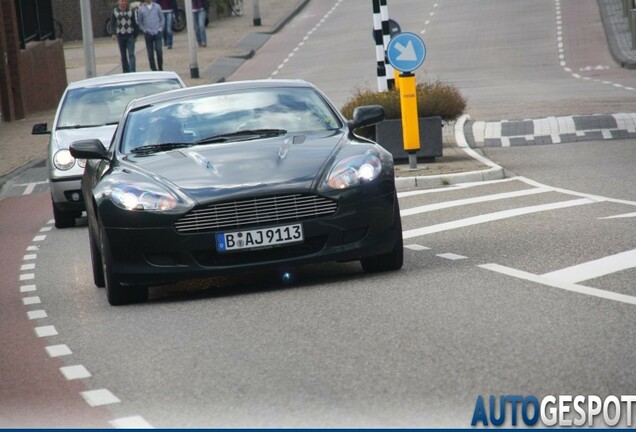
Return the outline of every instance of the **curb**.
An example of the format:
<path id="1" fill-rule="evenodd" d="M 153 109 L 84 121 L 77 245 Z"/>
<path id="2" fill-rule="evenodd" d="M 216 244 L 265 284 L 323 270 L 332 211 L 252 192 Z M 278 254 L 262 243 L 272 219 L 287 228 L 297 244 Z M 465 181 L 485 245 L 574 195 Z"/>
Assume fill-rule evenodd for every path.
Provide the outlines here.
<path id="1" fill-rule="evenodd" d="M 472 171 L 463 173 L 458 173 L 429 176 L 403 177 L 395 179 L 396 188 L 398 192 L 415 189 L 427 189 L 447 186 L 455 184 L 484 181 L 499 180 L 506 177 L 504 169 L 484 156 L 478 153 L 468 146 L 464 133 L 464 126 L 466 121 L 471 118 L 467 115 L 462 115 L 455 124 L 454 129 L 454 134 L 457 145 L 469 156 L 490 167 L 485 170 Z"/>
<path id="2" fill-rule="evenodd" d="M 616 32 L 614 30 L 611 23 L 607 6 L 607 0 L 597 0 L 602 23 L 611 55 L 617 64 L 626 69 L 636 69 L 636 62 L 626 56 L 620 48 L 617 38 Z"/>

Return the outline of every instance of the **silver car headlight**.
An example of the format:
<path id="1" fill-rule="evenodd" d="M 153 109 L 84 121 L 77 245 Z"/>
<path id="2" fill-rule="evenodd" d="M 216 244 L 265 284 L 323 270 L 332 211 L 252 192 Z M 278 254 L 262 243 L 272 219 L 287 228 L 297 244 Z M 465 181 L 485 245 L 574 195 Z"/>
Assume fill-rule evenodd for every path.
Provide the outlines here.
<path id="1" fill-rule="evenodd" d="M 75 159 L 70 153 L 69 149 L 63 149 L 58 151 L 54 154 L 53 161 L 55 167 L 59 170 L 65 171 L 69 170 L 73 167 L 75 163 Z"/>
<path id="2" fill-rule="evenodd" d="M 336 189 L 344 189 L 348 188 L 372 181 L 378 177 L 382 170 L 382 162 L 375 154 L 368 153 L 366 154 L 349 157 L 340 161 L 333 167 L 326 180 L 326 184 L 329 188 Z"/>
<path id="3" fill-rule="evenodd" d="M 111 201 L 118 207 L 130 211 L 148 211 L 161 212 L 173 210 L 179 205 L 177 198 L 167 191 L 155 185 L 145 184 L 141 185 L 129 184 L 118 184 L 113 186 L 111 193 Z"/>

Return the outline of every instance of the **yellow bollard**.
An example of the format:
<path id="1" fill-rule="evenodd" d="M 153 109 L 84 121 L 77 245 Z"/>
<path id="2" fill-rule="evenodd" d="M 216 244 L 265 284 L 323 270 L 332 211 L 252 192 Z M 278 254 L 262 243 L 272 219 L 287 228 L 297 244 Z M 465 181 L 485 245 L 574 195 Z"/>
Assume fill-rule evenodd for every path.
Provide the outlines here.
<path id="1" fill-rule="evenodd" d="M 404 149 L 409 155 L 409 162 L 410 168 L 417 168 L 417 160 L 416 153 L 420 148 L 418 115 L 416 91 L 416 83 L 414 74 L 408 73 L 402 73 L 400 76 L 400 81 L 399 85 L 400 93 L 401 108 L 403 135 L 403 143 Z"/>
<path id="2" fill-rule="evenodd" d="M 399 90 L 400 86 L 399 87 L 400 79 L 400 72 L 396 69 L 394 69 L 394 75 L 395 89 L 398 90 Z"/>

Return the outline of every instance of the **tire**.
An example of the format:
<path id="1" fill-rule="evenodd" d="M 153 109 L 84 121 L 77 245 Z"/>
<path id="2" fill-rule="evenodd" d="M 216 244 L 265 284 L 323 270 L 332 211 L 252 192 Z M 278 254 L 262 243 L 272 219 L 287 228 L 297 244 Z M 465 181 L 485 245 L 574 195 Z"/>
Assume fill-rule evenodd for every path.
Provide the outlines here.
<path id="1" fill-rule="evenodd" d="M 184 30 L 186 26 L 186 14 L 184 10 L 180 8 L 176 14 L 175 13 L 173 18 L 172 27 L 173 31 L 178 32 L 180 32 Z"/>
<path id="2" fill-rule="evenodd" d="M 59 229 L 74 227 L 76 223 L 75 219 L 82 214 L 75 211 L 68 212 L 60 210 L 56 208 L 55 204 L 52 204 L 55 224 L 55 227 Z"/>
<path id="3" fill-rule="evenodd" d="M 399 210 L 398 200 L 396 194 L 394 207 L 395 233 L 396 236 L 394 248 L 388 253 L 375 256 L 362 258 L 360 261 L 363 269 L 366 273 L 372 273 L 388 271 L 395 271 L 401 269 L 403 265 L 403 244 L 401 220 Z"/>
<path id="4" fill-rule="evenodd" d="M 91 232 L 90 227 L 89 228 L 89 239 L 91 256 L 91 260 L 93 275 L 94 283 L 97 287 L 102 288 L 105 286 L 104 274 L 102 261 L 102 257 L 100 249 Z"/>
<path id="5" fill-rule="evenodd" d="M 112 257 L 105 231 L 102 229 L 100 232 L 100 241 L 101 257 L 105 286 L 108 300 L 110 305 L 116 306 L 147 301 L 148 297 L 148 287 L 124 286 L 112 271 Z"/>
<path id="6" fill-rule="evenodd" d="M 243 4 L 243 0 L 228 0 L 229 4 L 230 4 L 231 10 L 232 15 L 237 16 L 242 16 L 244 13 Z"/>

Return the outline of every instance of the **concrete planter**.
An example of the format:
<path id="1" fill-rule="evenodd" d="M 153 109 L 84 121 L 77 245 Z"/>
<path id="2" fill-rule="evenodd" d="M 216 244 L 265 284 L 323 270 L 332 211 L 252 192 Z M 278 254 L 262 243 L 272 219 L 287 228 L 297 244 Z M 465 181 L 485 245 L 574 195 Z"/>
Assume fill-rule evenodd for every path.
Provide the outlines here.
<path id="1" fill-rule="evenodd" d="M 443 150 L 442 127 L 442 121 L 440 116 L 419 118 L 420 150 L 417 151 L 417 159 L 421 162 L 434 162 L 436 157 L 442 156 Z M 408 161 L 408 153 L 404 151 L 403 140 L 402 123 L 401 119 L 389 119 L 374 126 L 374 133 L 375 141 L 390 152 L 393 156 L 395 161 L 401 162 Z"/>

